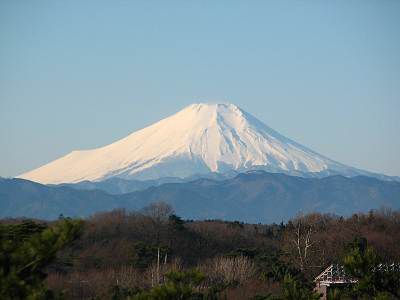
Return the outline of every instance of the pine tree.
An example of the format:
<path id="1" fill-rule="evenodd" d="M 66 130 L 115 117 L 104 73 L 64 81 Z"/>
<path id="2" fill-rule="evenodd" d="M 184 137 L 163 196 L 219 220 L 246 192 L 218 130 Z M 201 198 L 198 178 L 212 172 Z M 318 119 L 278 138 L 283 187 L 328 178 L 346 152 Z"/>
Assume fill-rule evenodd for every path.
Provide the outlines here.
<path id="1" fill-rule="evenodd" d="M 57 252 L 62 248 L 78 237 L 82 228 L 82 222 L 74 220 L 65 219 L 49 227 L 43 224 L 39 224 L 32 221 L 27 221 L 14 225 L 0 225 L 0 294 L 3 299 L 36 299 L 51 298 L 51 294 L 46 288 L 44 284 L 44 279 L 46 278 L 45 267 L 49 265 L 55 257 Z"/>

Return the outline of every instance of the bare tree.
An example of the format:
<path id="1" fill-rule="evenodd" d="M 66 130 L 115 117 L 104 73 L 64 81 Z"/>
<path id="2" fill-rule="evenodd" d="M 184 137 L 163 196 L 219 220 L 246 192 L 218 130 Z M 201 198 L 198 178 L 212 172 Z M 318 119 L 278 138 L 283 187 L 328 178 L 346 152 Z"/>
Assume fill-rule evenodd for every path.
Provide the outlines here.
<path id="1" fill-rule="evenodd" d="M 314 244 L 311 240 L 312 228 L 311 226 L 302 226 L 302 223 L 300 219 L 297 223 L 297 229 L 296 227 L 295 237 L 292 241 L 297 249 L 300 268 L 303 271 L 307 262 L 309 248 Z M 302 228 L 305 227 L 307 228 Z"/>
<path id="2" fill-rule="evenodd" d="M 171 205 L 168 204 L 162 201 L 158 201 L 160 202 L 155 202 L 150 204 L 142 209 L 143 214 L 150 217 L 157 223 L 161 223 L 167 221 L 169 217 L 173 214 L 174 214 L 174 210 Z"/>
<path id="3" fill-rule="evenodd" d="M 315 254 L 316 237 L 314 237 L 313 222 L 304 218 L 303 216 L 298 216 L 295 220 L 289 221 L 287 231 L 285 234 L 283 247 L 285 251 L 289 256 L 293 263 L 297 264 L 299 268 L 303 271 L 310 266 L 311 261 L 315 260 L 315 257 L 311 254 Z"/>
<path id="4" fill-rule="evenodd" d="M 142 214 L 150 218 L 154 227 L 156 235 L 156 243 L 159 244 L 160 240 L 160 235 L 162 230 L 164 226 L 162 225 L 166 224 L 170 216 L 174 214 L 174 209 L 168 204 L 164 202 L 160 201 L 159 202 L 155 202 L 150 204 L 142 209 Z"/>

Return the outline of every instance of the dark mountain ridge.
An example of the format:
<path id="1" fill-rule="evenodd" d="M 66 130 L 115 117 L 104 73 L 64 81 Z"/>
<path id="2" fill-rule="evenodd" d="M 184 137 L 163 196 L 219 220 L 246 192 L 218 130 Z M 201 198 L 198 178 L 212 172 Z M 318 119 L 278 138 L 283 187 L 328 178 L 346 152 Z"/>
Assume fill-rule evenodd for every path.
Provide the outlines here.
<path id="1" fill-rule="evenodd" d="M 191 219 L 215 219 L 236 220 L 250 222 L 277 222 L 284 221 L 300 213 L 305 213 L 314 211 L 332 213 L 345 216 L 357 212 L 363 212 L 384 206 L 394 208 L 400 208 L 400 183 L 395 181 L 382 181 L 375 178 L 360 176 L 349 178 L 338 175 L 322 178 L 308 178 L 298 177 L 277 173 L 269 173 L 262 171 L 255 171 L 239 174 L 234 178 L 223 180 L 217 180 L 202 178 L 190 182 L 168 183 L 125 194 L 112 195 L 100 190 L 80 190 L 66 186 L 47 186 L 21 179 L 5 179 L 0 181 L 0 217 L 31 217 L 49 219 L 55 219 L 61 214 L 68 216 L 84 217 L 99 211 L 103 211 L 119 208 L 138 210 L 152 202 L 163 201 L 172 205 L 179 216 Z"/>

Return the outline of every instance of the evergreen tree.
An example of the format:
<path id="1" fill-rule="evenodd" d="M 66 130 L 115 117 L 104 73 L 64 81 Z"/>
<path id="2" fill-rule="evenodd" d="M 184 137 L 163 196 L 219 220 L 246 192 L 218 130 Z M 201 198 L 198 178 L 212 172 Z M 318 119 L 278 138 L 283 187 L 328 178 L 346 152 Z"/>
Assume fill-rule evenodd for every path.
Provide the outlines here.
<path id="1" fill-rule="evenodd" d="M 26 221 L 20 224 L 12 225 L 0 225 L 0 291 L 1 299 L 42 299 L 51 298 L 51 294 L 46 288 L 43 281 L 46 277 L 44 270 L 51 262 L 55 257 L 57 252 L 66 245 L 78 237 L 82 227 L 82 222 L 65 219 L 50 227 L 30 221 Z"/>
<path id="2" fill-rule="evenodd" d="M 143 292 L 129 299 L 140 300 L 171 300 L 180 299 L 184 300 L 207 299 L 206 296 L 196 290 L 196 286 L 197 288 L 205 278 L 203 274 L 195 270 L 184 272 L 171 272 L 166 275 L 167 280 L 165 284 L 155 287 L 147 292 Z"/>
<path id="3" fill-rule="evenodd" d="M 344 258 L 344 266 L 347 274 L 351 277 L 357 280 L 349 292 L 351 296 L 359 298 L 378 299 L 392 299 L 393 297 L 400 298 L 400 274 L 397 265 L 391 266 L 391 262 L 385 262 L 378 256 L 373 248 L 368 245 L 366 239 L 358 238 L 351 244 L 350 250 Z"/>

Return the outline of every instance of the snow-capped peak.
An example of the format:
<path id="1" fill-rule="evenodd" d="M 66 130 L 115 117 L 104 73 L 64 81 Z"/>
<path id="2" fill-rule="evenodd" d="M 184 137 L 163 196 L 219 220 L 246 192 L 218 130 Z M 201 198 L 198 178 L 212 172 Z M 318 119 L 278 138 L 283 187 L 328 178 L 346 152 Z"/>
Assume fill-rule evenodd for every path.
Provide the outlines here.
<path id="1" fill-rule="evenodd" d="M 187 177 L 192 175 L 213 172 L 243 171 L 254 169 L 262 169 L 276 172 L 299 173 L 331 171 L 346 174 L 355 170 L 326 158 L 283 136 L 234 104 L 226 103 L 197 103 L 189 106 L 173 115 L 145 128 L 135 132 L 118 141 L 103 147 L 91 150 L 74 151 L 63 157 L 30 172 L 20 175 L 19 177 L 43 183 L 72 183 L 85 180 L 96 181 L 116 176 L 121 178 L 154 179 L 164 177 Z"/>

